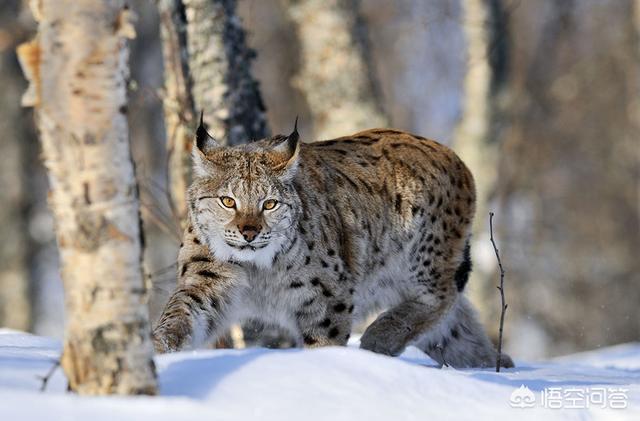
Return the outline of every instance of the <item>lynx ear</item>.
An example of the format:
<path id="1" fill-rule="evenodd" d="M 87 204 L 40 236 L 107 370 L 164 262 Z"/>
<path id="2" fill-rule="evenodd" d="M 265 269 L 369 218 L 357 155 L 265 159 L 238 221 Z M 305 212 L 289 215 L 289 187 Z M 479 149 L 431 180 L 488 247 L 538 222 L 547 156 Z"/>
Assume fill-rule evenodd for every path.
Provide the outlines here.
<path id="1" fill-rule="evenodd" d="M 297 128 L 298 118 L 297 115 L 294 124 L 294 128 L 291 134 L 289 134 L 285 141 L 283 141 L 274 148 L 274 151 L 278 153 L 289 154 L 291 156 L 297 152 L 299 140 L 299 134 Z"/>
<path id="2" fill-rule="evenodd" d="M 203 119 L 203 112 L 201 112 L 199 125 L 196 131 L 196 147 L 192 148 L 192 159 L 194 175 L 198 177 L 204 177 L 211 174 L 215 169 L 215 165 L 207 158 L 207 154 L 221 148 L 221 147 L 207 131 Z"/>
<path id="3" fill-rule="evenodd" d="M 296 117 L 293 131 L 288 137 L 279 144 L 273 148 L 273 151 L 283 157 L 282 161 L 273 169 L 277 171 L 283 171 L 283 175 L 287 178 L 293 177 L 297 164 L 300 146 L 299 135 L 297 128 L 298 117 Z"/>
<path id="4" fill-rule="evenodd" d="M 198 127 L 196 131 L 196 145 L 199 151 L 206 155 L 208 153 L 220 147 L 220 146 L 212 136 L 208 132 L 204 123 L 203 118 L 203 111 L 201 111 L 200 121 Z"/>

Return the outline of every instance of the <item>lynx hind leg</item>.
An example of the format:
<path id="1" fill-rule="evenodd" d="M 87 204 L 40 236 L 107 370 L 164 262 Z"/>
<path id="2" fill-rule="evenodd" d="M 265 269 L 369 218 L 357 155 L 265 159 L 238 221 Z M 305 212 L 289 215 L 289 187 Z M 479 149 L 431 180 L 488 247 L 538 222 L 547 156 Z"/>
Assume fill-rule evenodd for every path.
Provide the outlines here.
<path id="1" fill-rule="evenodd" d="M 435 325 L 442 316 L 444 309 L 444 303 L 435 303 L 426 296 L 417 299 L 405 301 L 383 313 L 367 328 L 361 339 L 360 347 L 367 350 L 382 354 L 393 356 L 399 355 L 405 348 L 407 344 L 431 326 Z"/>
<path id="2" fill-rule="evenodd" d="M 361 348 L 378 353 L 394 356 L 400 354 L 408 343 L 441 323 L 442 318 L 446 316 L 455 302 L 458 293 L 460 260 L 465 260 L 464 246 L 456 250 L 456 242 L 446 242 L 446 237 L 439 228 L 434 230 L 433 225 L 431 230 L 424 229 L 411 248 L 409 254 L 410 269 L 407 278 L 402 284 L 411 291 L 409 298 L 380 315 L 366 330 L 361 339 Z"/>
<path id="3" fill-rule="evenodd" d="M 437 325 L 423 334 L 416 340 L 415 345 L 440 364 L 446 364 L 457 368 L 480 367 L 495 367 L 497 354 L 496 350 L 477 319 L 477 315 L 471 304 L 464 296 L 460 294 L 453 306 Z M 501 366 L 507 368 L 514 367 L 514 363 L 508 355 L 502 353 Z"/>

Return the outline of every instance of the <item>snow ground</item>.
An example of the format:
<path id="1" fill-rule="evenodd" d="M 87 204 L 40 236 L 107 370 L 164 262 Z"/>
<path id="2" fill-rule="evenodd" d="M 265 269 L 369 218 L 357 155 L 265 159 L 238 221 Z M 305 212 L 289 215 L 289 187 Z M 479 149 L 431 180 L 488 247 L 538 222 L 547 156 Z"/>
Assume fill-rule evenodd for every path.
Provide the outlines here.
<path id="1" fill-rule="evenodd" d="M 138 420 L 171 421 L 196 419 L 219 420 L 401 420 L 453 419 L 494 420 L 563 419 L 640 420 L 640 343 L 623 345 L 538 363 L 516 361 L 517 368 L 498 373 L 488 370 L 472 370 L 438 369 L 432 360 L 412 346 L 399 358 L 390 358 L 357 349 L 357 343 L 347 348 L 326 348 L 314 350 L 206 350 L 163 355 L 156 357 L 161 389 L 161 397 L 79 397 L 65 392 L 66 382 L 59 368 L 52 377 L 45 392 L 40 392 L 41 376 L 48 372 L 60 351 L 60 342 L 51 339 L 0 328 L 0 420 Z M 567 409 L 568 400 L 559 401 L 566 409 L 545 408 L 541 401 L 544 388 L 562 388 L 562 394 L 583 390 L 584 396 L 598 390 L 624 389 L 627 407 L 623 409 L 600 408 L 600 404 L 572 401 L 581 409 Z M 509 405 L 512 393 L 522 385 L 529 387 L 535 400 L 532 408 L 514 408 Z"/>

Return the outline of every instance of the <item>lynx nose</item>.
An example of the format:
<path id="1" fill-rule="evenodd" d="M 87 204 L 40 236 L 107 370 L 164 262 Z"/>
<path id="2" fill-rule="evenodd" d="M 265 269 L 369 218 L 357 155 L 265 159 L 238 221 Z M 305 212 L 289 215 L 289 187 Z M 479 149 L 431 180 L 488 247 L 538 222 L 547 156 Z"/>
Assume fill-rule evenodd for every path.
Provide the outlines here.
<path id="1" fill-rule="evenodd" d="M 259 233 L 261 229 L 261 226 L 243 225 L 239 225 L 238 228 L 240 232 L 244 238 L 247 242 L 251 242 L 256 238 Z"/>

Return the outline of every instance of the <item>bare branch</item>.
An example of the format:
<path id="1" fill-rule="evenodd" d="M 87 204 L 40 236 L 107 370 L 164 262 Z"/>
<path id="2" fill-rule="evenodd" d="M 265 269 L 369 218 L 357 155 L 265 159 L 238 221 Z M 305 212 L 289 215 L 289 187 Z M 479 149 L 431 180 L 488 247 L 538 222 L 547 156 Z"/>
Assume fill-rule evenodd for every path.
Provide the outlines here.
<path id="1" fill-rule="evenodd" d="M 493 236 L 493 220 L 494 212 L 489 212 L 490 238 L 498 263 L 500 274 L 500 285 L 496 287 L 500 291 L 501 301 L 501 312 L 499 328 L 499 334 L 497 350 L 496 365 L 496 372 L 500 372 L 501 358 L 502 350 L 503 330 L 505 314 L 508 306 L 505 301 L 504 288 L 504 279 L 505 271 L 504 271 L 498 249 Z"/>
<path id="2" fill-rule="evenodd" d="M 60 367 L 60 360 L 56 360 L 53 365 L 49 370 L 44 376 L 38 376 L 42 382 L 40 389 L 40 393 L 45 391 L 47 386 L 50 379 L 58 368 Z"/>

